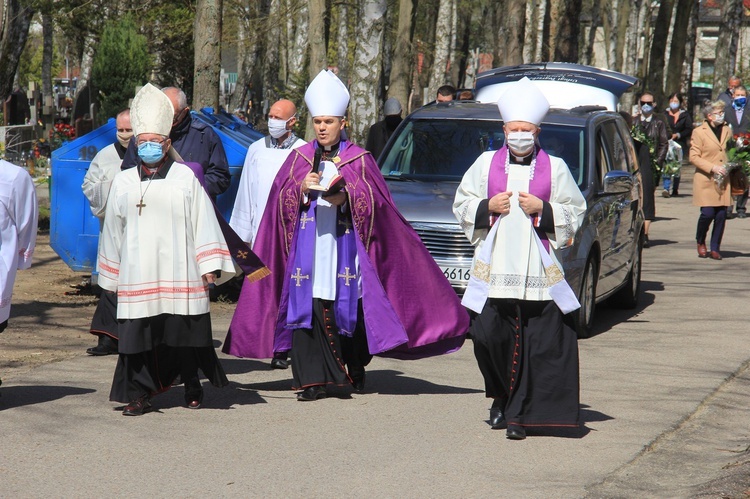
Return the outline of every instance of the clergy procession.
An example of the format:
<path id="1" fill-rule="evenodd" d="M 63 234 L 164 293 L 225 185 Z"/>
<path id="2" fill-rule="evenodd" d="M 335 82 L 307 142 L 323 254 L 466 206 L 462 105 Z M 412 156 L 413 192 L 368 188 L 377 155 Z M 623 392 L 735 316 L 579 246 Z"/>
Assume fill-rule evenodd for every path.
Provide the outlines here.
<path id="1" fill-rule="evenodd" d="M 199 409 L 205 403 L 201 374 L 217 389 L 230 382 L 214 347 L 209 290 L 237 273 L 243 276 L 239 299 L 221 351 L 237 358 L 270 359 L 272 369 L 292 368 L 290 387 L 299 401 L 309 402 L 340 395 L 343 386 L 358 394 L 367 393 L 367 367 L 374 356 L 408 361 L 457 352 L 469 336 L 485 386 L 491 429 L 506 429 L 507 439 L 524 440 L 527 428 L 579 426 L 579 384 L 577 338 L 568 314 L 580 306 L 564 278 L 557 252 L 571 243 L 587 205 L 564 161 L 541 150 L 537 138 L 549 105 L 537 86 L 526 78 L 514 83 L 497 104 L 505 124 L 506 145 L 481 155 L 467 171 L 455 194 L 454 212 L 470 243 L 476 247 L 472 277 L 462 302 L 410 224 L 400 214 L 372 154 L 346 138 L 349 90 L 331 70 L 323 70 L 312 80 L 303 97 L 314 128 L 315 139 L 307 143 L 295 135 L 296 105 L 287 99 L 278 100 L 269 110 L 269 135 L 248 149 L 231 220 L 226 222 L 213 201 L 229 185 L 225 153 L 210 129 L 192 124 L 184 92 L 174 87 L 161 89 L 149 83 L 137 91 L 130 107 L 117 114 L 117 141 L 95 157 L 81 187 L 100 223 L 97 268 L 102 292 L 89 330 L 99 341 L 86 351 L 93 356 L 117 355 L 109 398 L 125 416 L 140 416 L 153 410 L 158 395 L 182 383 L 186 408 Z M 29 267 L 35 242 L 35 202 L 17 169 L 3 168 L 4 260 L 3 329 L 7 324 L 14 270 Z"/>

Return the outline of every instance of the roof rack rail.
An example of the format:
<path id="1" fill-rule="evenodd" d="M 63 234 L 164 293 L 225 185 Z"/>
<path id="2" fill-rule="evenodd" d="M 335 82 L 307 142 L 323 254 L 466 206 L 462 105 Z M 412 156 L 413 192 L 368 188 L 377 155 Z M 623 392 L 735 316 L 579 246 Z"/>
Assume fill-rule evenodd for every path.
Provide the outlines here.
<path id="1" fill-rule="evenodd" d="M 605 106 L 595 105 L 584 105 L 582 106 L 577 106 L 570 109 L 570 113 L 580 114 L 584 114 L 596 111 L 607 111 L 607 108 Z"/>

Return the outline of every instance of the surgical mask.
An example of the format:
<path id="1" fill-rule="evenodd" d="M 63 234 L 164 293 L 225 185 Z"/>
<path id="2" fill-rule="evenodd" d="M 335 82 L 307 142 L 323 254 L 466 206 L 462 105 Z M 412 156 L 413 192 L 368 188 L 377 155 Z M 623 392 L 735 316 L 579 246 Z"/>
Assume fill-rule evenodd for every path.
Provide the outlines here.
<path id="1" fill-rule="evenodd" d="M 127 148 L 130 141 L 133 136 L 134 135 L 132 131 L 130 132 L 117 132 L 117 138 L 118 142 L 123 146 L 121 147 Z"/>
<path id="2" fill-rule="evenodd" d="M 162 144 L 155 142 L 144 142 L 138 146 L 138 154 L 145 164 L 154 164 L 161 160 L 164 156 L 164 152 L 162 148 Z"/>
<path id="3" fill-rule="evenodd" d="M 724 122 L 725 114 L 723 113 L 717 115 L 715 114 L 713 119 L 713 123 L 717 125 L 722 125 Z"/>
<path id="4" fill-rule="evenodd" d="M 533 150 L 535 143 L 534 132 L 520 131 L 518 132 L 510 132 L 507 136 L 507 144 L 510 150 L 517 156 L 526 156 Z"/>
<path id="5" fill-rule="evenodd" d="M 653 106 L 649 104 L 644 104 L 641 106 L 641 110 L 643 114 L 651 114 L 651 113 L 653 110 Z"/>
<path id="6" fill-rule="evenodd" d="M 742 109 L 745 107 L 747 100 L 748 99 L 744 96 L 740 97 L 737 97 L 733 99 L 733 107 L 736 109 Z"/>
<path id="7" fill-rule="evenodd" d="M 268 126 L 269 134 L 275 139 L 279 138 L 286 134 L 290 130 L 287 130 L 286 125 L 289 120 L 286 120 L 270 118 L 268 120 Z"/>
<path id="8" fill-rule="evenodd" d="M 674 111 L 678 110 L 680 106 L 679 102 L 672 102 L 669 104 L 671 110 Z"/>

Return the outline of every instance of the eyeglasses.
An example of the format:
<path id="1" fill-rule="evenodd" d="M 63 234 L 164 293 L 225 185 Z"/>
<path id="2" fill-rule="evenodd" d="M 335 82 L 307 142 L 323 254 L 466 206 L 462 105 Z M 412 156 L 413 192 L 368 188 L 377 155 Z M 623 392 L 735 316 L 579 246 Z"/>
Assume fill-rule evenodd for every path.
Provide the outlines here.
<path id="1" fill-rule="evenodd" d="M 649 105 L 653 106 L 654 102 L 652 101 L 645 101 L 641 100 L 640 103 L 640 105 Z"/>
<path id="2" fill-rule="evenodd" d="M 137 143 L 138 146 L 148 142 L 152 142 L 157 144 L 162 145 L 166 142 L 167 139 L 166 138 L 159 141 L 160 140 L 139 140 Z"/>

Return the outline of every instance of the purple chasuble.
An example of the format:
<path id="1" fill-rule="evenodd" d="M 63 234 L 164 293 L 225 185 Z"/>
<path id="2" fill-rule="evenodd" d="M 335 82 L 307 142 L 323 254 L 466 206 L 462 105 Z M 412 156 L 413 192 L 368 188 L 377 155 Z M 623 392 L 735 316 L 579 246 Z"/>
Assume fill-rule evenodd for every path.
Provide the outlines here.
<path id="1" fill-rule="evenodd" d="M 412 228 L 396 209 L 381 173 L 370 153 L 352 143 L 342 144 L 338 157 L 333 159 L 346 183 L 347 199 L 361 275 L 362 303 L 368 347 L 371 354 L 401 358 L 418 358 L 456 351 L 462 344 L 469 326 L 469 318 L 458 297 Z M 301 252 L 299 222 L 303 212 L 301 185 L 311 167 L 317 142 L 313 141 L 294 150 L 281 168 L 273 184 L 253 249 L 273 273 L 271 277 L 254 283 L 245 282 L 223 348 L 223 352 L 240 357 L 269 358 L 276 351 L 288 351 L 291 347 L 292 330 L 287 327 L 291 285 L 297 282 L 291 278 L 296 272 L 297 250 Z"/>
<path id="2" fill-rule="evenodd" d="M 551 181 L 552 177 L 551 168 L 551 162 L 548 154 L 537 146 L 536 151 L 536 161 L 533 179 L 530 179 L 529 186 L 529 193 L 548 203 L 551 195 Z M 488 179 L 488 199 L 499 193 L 507 191 L 507 174 L 505 171 L 505 166 L 508 155 L 508 150 L 507 145 L 495 152 L 491 161 Z M 537 228 L 539 215 L 532 215 L 531 221 L 545 248 L 549 253 L 549 240 L 547 234 L 543 231 Z"/>

